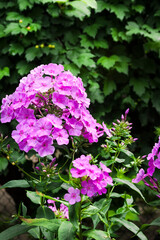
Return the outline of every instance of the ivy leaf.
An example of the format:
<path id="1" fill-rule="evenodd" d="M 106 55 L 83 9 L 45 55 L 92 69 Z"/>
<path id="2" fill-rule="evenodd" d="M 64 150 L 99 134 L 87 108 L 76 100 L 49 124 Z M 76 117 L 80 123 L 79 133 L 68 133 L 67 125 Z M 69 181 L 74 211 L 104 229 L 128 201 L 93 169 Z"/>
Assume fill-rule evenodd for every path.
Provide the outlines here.
<path id="1" fill-rule="evenodd" d="M 133 89 L 136 94 L 141 97 L 145 92 L 145 90 L 148 86 L 149 88 L 148 81 L 145 79 L 141 78 L 135 79 L 137 78 L 131 78 L 130 81 L 130 85 L 133 86 Z"/>
<path id="2" fill-rule="evenodd" d="M 80 69 L 73 63 L 69 64 L 64 64 L 64 66 L 65 70 L 69 70 L 72 74 L 76 76 L 80 73 Z"/>
<path id="3" fill-rule="evenodd" d="M 139 13 L 142 13 L 144 11 L 145 7 L 142 5 L 134 5 L 133 4 L 132 9 Z"/>
<path id="4" fill-rule="evenodd" d="M 107 41 L 102 39 L 100 40 L 94 40 L 94 44 L 96 48 L 101 48 L 108 49 L 109 45 Z"/>
<path id="5" fill-rule="evenodd" d="M 140 33 L 140 29 L 138 24 L 134 22 L 128 22 L 127 26 L 126 27 L 127 31 L 126 34 L 130 36 L 134 34 L 139 34 Z"/>
<path id="6" fill-rule="evenodd" d="M 107 79 L 104 80 L 104 84 L 103 91 L 105 96 L 106 96 L 110 95 L 113 91 L 117 89 L 115 82 L 113 80 L 105 78 Z"/>
<path id="7" fill-rule="evenodd" d="M 100 1 L 102 0 L 98 1 L 97 2 L 97 6 L 96 13 L 102 12 L 103 10 L 108 9 L 109 4 L 108 4 L 104 1 Z"/>
<path id="8" fill-rule="evenodd" d="M 128 73 L 128 64 L 130 60 L 128 57 L 124 56 L 120 56 L 120 60 L 119 58 L 120 61 L 116 63 L 114 67 L 119 73 L 123 73 L 127 75 Z"/>
<path id="9" fill-rule="evenodd" d="M 116 62 L 118 62 L 120 60 L 119 56 L 115 55 L 113 55 L 109 57 L 103 56 L 98 59 L 97 64 L 101 64 L 104 68 L 108 69 L 108 70 L 114 66 Z"/>
<path id="10" fill-rule="evenodd" d="M 79 55 L 78 57 L 74 59 L 74 63 L 79 67 L 83 66 L 82 65 L 90 67 L 95 67 L 95 63 L 92 58 L 95 56 L 91 53 L 86 53 L 88 52 L 84 53 L 79 54 Z"/>

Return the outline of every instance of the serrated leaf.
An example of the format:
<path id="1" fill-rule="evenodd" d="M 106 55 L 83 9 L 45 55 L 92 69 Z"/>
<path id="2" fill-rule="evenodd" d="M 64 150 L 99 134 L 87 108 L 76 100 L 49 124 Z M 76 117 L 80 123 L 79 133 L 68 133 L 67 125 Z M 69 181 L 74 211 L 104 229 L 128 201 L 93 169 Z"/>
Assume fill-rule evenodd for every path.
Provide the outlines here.
<path id="1" fill-rule="evenodd" d="M 30 8 L 34 5 L 28 0 L 18 0 L 18 3 L 20 11 L 27 10 L 25 9 Z"/>
<path id="2" fill-rule="evenodd" d="M 75 232 L 76 228 L 74 228 L 74 226 L 68 221 L 64 221 L 66 222 L 63 222 L 60 226 L 58 230 L 58 239 L 61 240 L 75 240 Z"/>
<path id="3" fill-rule="evenodd" d="M 134 22 L 128 22 L 127 26 L 126 27 L 127 31 L 126 34 L 130 36 L 134 34 L 139 34 L 140 33 L 140 29 L 138 24 Z"/>
<path id="4" fill-rule="evenodd" d="M 116 15 L 118 19 L 123 20 L 127 12 L 129 12 L 129 9 L 123 4 L 117 4 L 113 5 L 110 5 L 109 7 L 111 12 L 114 13 L 116 14 L 114 15 Z"/>
<path id="5" fill-rule="evenodd" d="M 8 24 L 5 30 L 4 29 L 5 34 L 17 35 L 17 34 L 21 33 L 21 29 L 18 23 L 14 23 L 12 22 Z"/>
<path id="6" fill-rule="evenodd" d="M 89 48 L 89 47 L 93 49 L 95 44 L 94 44 L 92 40 L 89 40 L 87 36 L 85 35 L 80 35 L 81 40 L 80 43 L 81 41 L 81 46 L 85 48 Z"/>
<path id="7" fill-rule="evenodd" d="M 89 88 L 90 96 L 89 96 L 92 103 L 94 103 L 96 101 L 100 103 L 102 103 L 104 100 L 104 96 L 103 96 L 101 91 L 100 88 L 99 84 L 97 82 L 93 82 L 89 80 L 90 87 Z"/>
<path id="8" fill-rule="evenodd" d="M 19 61 L 16 66 L 16 70 L 17 69 L 19 74 L 22 76 L 23 76 L 29 73 L 29 72 L 34 66 L 34 65 L 30 63 L 26 63 L 28 62 L 21 60 L 23 61 Z"/>
<path id="9" fill-rule="evenodd" d="M 0 239 L 3 240 L 8 240 L 12 239 L 17 236 L 27 232 L 32 228 L 34 227 L 23 225 L 18 224 L 16 225 L 15 225 L 7 229 L 0 233 Z"/>
<path id="10" fill-rule="evenodd" d="M 108 49 L 109 47 L 109 45 L 107 41 L 102 39 L 100 40 L 94 40 L 94 44 L 96 48 L 101 48 Z"/>
<path id="11" fill-rule="evenodd" d="M 146 79 L 140 78 L 131 78 L 130 81 L 130 85 L 133 86 L 133 89 L 136 94 L 141 97 L 145 92 L 145 90 L 148 86 L 149 87 L 148 81 Z"/>
<path id="12" fill-rule="evenodd" d="M 83 32 L 87 33 L 89 36 L 95 38 L 95 37 L 100 26 L 100 24 L 95 24 L 97 23 L 90 25 L 88 25 L 88 26 L 84 28 Z"/>
<path id="13" fill-rule="evenodd" d="M 120 59 L 119 56 L 115 55 L 113 55 L 109 57 L 103 56 L 98 59 L 97 64 L 101 64 L 104 68 L 108 69 L 108 70 L 114 66 L 117 61 L 118 63 Z"/>
<path id="14" fill-rule="evenodd" d="M 20 55 L 24 52 L 24 47 L 19 43 L 12 43 L 10 44 L 9 53 L 14 56 L 15 55 L 17 54 Z"/>
<path id="15" fill-rule="evenodd" d="M 160 100 L 159 102 L 160 91 L 156 90 L 158 91 L 155 91 L 151 98 L 152 103 L 154 108 L 160 113 Z"/>
<path id="16" fill-rule="evenodd" d="M 111 221 L 120 223 L 121 224 L 129 230 L 135 234 L 137 234 L 137 237 L 138 235 L 139 239 L 144 240 L 148 240 L 145 235 L 141 232 L 137 233 L 139 234 L 136 233 L 140 230 L 139 229 L 135 224 L 124 219 L 116 218 L 112 217 L 114 218 L 111 218 Z"/>
<path id="17" fill-rule="evenodd" d="M 115 64 L 114 68 L 120 73 L 128 74 L 128 68 L 130 59 L 128 57 L 124 56 L 119 56 L 120 60 L 119 58 L 120 61 Z"/>
<path id="18" fill-rule="evenodd" d="M 86 3 L 89 7 L 96 9 L 97 8 L 97 4 L 96 0 L 81 0 L 81 1 Z"/>
<path id="19" fill-rule="evenodd" d="M 65 70 L 69 70 L 72 74 L 76 76 L 77 75 L 80 73 L 80 69 L 73 63 L 69 64 L 64 64 L 64 66 Z"/>
<path id="20" fill-rule="evenodd" d="M 0 69 L 0 80 L 5 76 L 10 76 L 10 72 L 8 67 L 4 67 L 3 69 Z"/>
<path id="21" fill-rule="evenodd" d="M 67 16 L 71 17 L 73 16 L 80 19 L 81 20 L 86 16 L 90 16 L 90 10 L 88 9 L 88 5 L 85 3 L 81 1 L 73 1 L 71 2 L 67 2 L 66 6 L 71 6 L 72 8 L 73 9 L 69 9 L 69 8 L 64 10 L 64 12 Z"/>
<path id="22" fill-rule="evenodd" d="M 79 67 L 83 66 L 82 65 L 90 67 L 95 67 L 95 63 L 92 58 L 95 56 L 91 53 L 89 53 L 85 52 L 87 53 L 80 53 L 78 57 L 77 55 L 77 58 L 73 59 L 74 63 Z"/>
<path id="23" fill-rule="evenodd" d="M 110 95 L 113 91 L 117 89 L 116 85 L 114 81 L 109 79 L 105 79 L 104 81 L 104 85 L 103 90 L 105 96 L 106 96 Z"/>
<path id="24" fill-rule="evenodd" d="M 32 48 L 28 48 L 26 52 L 25 56 L 27 60 L 28 62 L 29 60 L 29 62 L 34 60 L 36 58 L 40 58 L 43 54 L 42 50 L 40 48 L 30 47 Z"/>
<path id="25" fill-rule="evenodd" d="M 108 236 L 107 232 L 105 232 L 101 230 L 89 230 L 84 232 L 83 231 L 83 236 L 84 236 L 98 240 L 110 240 L 110 238 Z"/>
<path id="26" fill-rule="evenodd" d="M 139 13 L 142 13 L 144 11 L 145 7 L 142 5 L 134 5 L 133 4 L 132 9 Z"/>
<path id="27" fill-rule="evenodd" d="M 16 187 L 25 188 L 30 187 L 29 183 L 25 180 L 12 180 L 6 183 L 2 186 L 1 185 L 0 189 L 9 188 L 18 188 Z"/>

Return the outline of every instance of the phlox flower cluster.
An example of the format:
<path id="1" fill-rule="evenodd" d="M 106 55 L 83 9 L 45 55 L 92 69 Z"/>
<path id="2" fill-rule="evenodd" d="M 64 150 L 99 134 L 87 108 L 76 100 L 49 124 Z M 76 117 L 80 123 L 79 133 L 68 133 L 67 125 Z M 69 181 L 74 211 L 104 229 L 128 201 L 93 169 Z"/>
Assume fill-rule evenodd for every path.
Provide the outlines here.
<path id="1" fill-rule="evenodd" d="M 90 164 L 90 160 L 92 159 L 90 155 L 86 156 L 81 154 L 80 158 L 75 159 L 73 162 L 74 169 L 72 167 L 70 171 L 73 178 L 77 178 L 81 180 L 81 188 L 77 194 L 75 196 L 79 196 L 80 193 L 89 197 L 92 197 L 98 194 L 101 195 L 106 193 L 107 191 L 106 189 L 107 185 L 113 185 L 112 177 L 108 174 L 112 171 L 104 165 L 104 164 L 100 162 L 100 165 L 101 169 L 96 166 L 98 165 Z M 64 197 L 65 200 L 69 199 L 68 200 L 73 198 L 70 194 L 66 194 Z M 71 204 L 73 204 L 77 201 L 73 201 L 75 202 Z M 74 188 L 71 190 L 74 191 Z"/>
<path id="2" fill-rule="evenodd" d="M 55 152 L 54 141 L 56 141 L 58 145 L 69 144 L 69 136 L 82 136 L 90 142 L 90 143 L 98 141 L 98 137 L 104 133 L 103 127 L 93 118 L 88 109 L 90 102 L 85 91 L 81 78 L 73 76 L 70 71 L 64 71 L 64 66 L 51 63 L 47 65 L 41 65 L 30 71 L 30 72 L 27 76 L 22 78 L 19 85 L 16 89 L 14 93 L 8 96 L 8 95 L 2 100 L 1 115 L 1 122 L 4 123 L 9 122 L 15 118 L 18 122 L 16 129 L 12 133 L 12 137 L 18 144 L 20 149 L 26 152 L 33 148 L 42 157 L 52 154 Z"/>
<path id="3" fill-rule="evenodd" d="M 144 170 L 142 167 L 139 171 L 135 179 L 132 180 L 132 182 L 137 183 L 143 180 L 146 186 L 150 187 L 151 189 L 155 190 L 160 193 L 160 187 L 156 178 L 153 177 L 156 168 L 159 169 L 160 169 L 160 137 L 159 135 L 159 139 L 158 143 L 155 143 L 155 144 L 151 152 L 152 153 L 149 153 L 147 157 L 148 163 L 148 167 L 147 172 L 146 174 Z M 148 177 L 151 184 L 150 184 L 144 179 Z M 160 194 L 156 196 L 160 197 Z"/>
<path id="4" fill-rule="evenodd" d="M 69 219 L 68 207 L 66 206 L 62 203 L 61 202 L 60 207 L 58 210 L 57 208 L 54 200 L 49 200 L 51 199 L 47 200 L 48 206 L 54 213 L 57 218 L 60 218 L 65 219 L 63 218 Z"/>

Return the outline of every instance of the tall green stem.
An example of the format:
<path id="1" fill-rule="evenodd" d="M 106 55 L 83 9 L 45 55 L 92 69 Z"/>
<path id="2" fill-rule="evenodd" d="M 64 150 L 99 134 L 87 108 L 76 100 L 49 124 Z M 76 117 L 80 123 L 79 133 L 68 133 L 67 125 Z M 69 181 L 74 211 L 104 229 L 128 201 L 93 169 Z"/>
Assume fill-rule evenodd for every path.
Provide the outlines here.
<path id="1" fill-rule="evenodd" d="M 81 211 L 82 201 L 81 199 L 79 210 L 79 240 L 83 240 L 82 231 L 82 224 Z"/>

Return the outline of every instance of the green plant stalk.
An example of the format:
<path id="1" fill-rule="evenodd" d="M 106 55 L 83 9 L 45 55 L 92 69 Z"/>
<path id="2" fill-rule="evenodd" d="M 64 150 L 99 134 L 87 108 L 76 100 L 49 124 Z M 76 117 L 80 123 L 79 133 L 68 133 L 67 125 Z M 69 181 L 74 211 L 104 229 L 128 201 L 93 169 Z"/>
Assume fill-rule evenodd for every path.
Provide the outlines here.
<path id="1" fill-rule="evenodd" d="M 83 236 L 82 236 L 82 218 L 81 218 L 81 206 L 82 206 L 82 200 L 81 200 L 81 202 L 80 202 L 80 207 L 79 207 L 79 240 L 83 240 Z M 82 198 L 81 198 L 82 199 Z"/>

